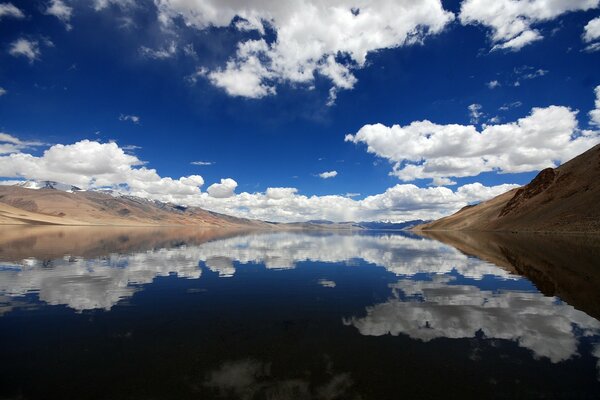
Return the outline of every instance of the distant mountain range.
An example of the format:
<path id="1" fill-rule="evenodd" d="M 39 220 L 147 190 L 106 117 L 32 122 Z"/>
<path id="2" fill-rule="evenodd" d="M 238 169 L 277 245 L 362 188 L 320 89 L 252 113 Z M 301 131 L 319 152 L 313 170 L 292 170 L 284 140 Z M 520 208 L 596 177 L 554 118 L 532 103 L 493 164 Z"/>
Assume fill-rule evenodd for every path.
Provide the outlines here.
<path id="1" fill-rule="evenodd" d="M 561 232 L 600 232 L 600 144 L 555 169 L 551 168 L 544 169 L 527 185 L 510 191 L 478 205 L 465 207 L 454 214 L 429 223 L 417 226 L 414 230 L 478 231 Z"/>
<path id="2" fill-rule="evenodd" d="M 381 222 L 344 222 L 340 223 L 324 220 L 315 220 L 287 224 L 259 221 L 235 217 L 208 211 L 198 207 L 188 207 L 121 194 L 115 191 L 102 189 L 94 190 L 83 190 L 78 187 L 51 181 L 28 181 L 9 186 L 0 186 L 0 224 L 93 225 L 146 226 L 173 225 L 190 225 L 210 227 L 293 229 L 361 230 L 365 229 L 392 230 L 407 229 L 425 221 L 418 220 L 399 223 Z"/>
<path id="3" fill-rule="evenodd" d="M 212 212 L 196 207 L 185 207 L 142 198 L 103 191 L 83 191 L 73 186 L 50 182 L 33 182 L 12 186 L 0 186 L 0 224 L 36 224 L 59 225 L 120 225 L 124 226 L 151 225 L 193 225 L 209 227 L 264 227 L 270 225 L 263 222 L 229 216 Z"/>

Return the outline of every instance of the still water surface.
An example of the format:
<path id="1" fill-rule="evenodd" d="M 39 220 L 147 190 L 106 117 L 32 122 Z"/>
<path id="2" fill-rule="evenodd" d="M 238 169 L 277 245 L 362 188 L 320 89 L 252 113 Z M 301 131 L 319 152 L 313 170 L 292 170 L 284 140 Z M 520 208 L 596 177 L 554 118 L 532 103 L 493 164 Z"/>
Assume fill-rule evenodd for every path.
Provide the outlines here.
<path id="1" fill-rule="evenodd" d="M 429 238 L 394 232 L 232 232 L 187 229 L 12 227 L 0 231 L 0 399 L 355 399 L 430 398 L 600 398 L 600 247 L 598 238 L 463 235 Z"/>

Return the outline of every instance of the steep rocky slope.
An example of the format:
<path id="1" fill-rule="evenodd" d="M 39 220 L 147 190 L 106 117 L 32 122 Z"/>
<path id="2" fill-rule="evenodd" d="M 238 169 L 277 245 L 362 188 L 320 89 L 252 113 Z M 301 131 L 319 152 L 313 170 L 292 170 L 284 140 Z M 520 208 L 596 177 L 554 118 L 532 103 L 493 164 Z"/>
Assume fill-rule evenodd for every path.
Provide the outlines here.
<path id="1" fill-rule="evenodd" d="M 542 171 L 529 184 L 501 195 L 475 206 L 463 208 L 453 215 L 416 227 L 415 230 L 462 230 L 485 231 L 530 231 L 559 232 L 600 232 L 600 144 L 555 169 L 549 168 Z"/>

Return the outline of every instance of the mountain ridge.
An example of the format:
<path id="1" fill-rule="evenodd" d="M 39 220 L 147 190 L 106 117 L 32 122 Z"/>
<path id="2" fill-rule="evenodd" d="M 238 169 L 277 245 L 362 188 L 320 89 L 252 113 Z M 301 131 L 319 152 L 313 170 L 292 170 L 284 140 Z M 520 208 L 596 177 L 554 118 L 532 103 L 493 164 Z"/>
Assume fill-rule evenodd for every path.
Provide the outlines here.
<path id="1" fill-rule="evenodd" d="M 471 207 L 465 207 L 452 215 L 415 227 L 416 231 L 436 230 L 461 231 L 508 231 L 531 232 L 600 232 L 600 145 L 596 145 L 585 152 L 556 168 L 545 168 L 528 184 Z"/>

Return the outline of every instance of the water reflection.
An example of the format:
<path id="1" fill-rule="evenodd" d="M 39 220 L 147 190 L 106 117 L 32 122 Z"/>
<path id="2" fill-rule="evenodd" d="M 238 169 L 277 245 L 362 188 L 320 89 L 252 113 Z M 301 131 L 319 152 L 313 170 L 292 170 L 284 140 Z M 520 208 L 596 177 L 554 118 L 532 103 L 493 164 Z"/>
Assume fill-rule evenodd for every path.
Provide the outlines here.
<path id="1" fill-rule="evenodd" d="M 341 234 L 294 232 L 257 232 L 222 238 L 211 232 L 202 232 L 203 237 L 184 231 L 179 233 L 178 240 L 167 241 L 159 232 L 141 229 L 120 233 L 120 239 L 104 240 L 102 247 L 105 254 L 94 257 L 63 254 L 61 258 L 45 259 L 49 248 L 55 256 L 61 254 L 60 245 L 64 243 L 70 251 L 73 245 L 71 238 L 90 245 L 91 249 L 79 247 L 80 254 L 98 254 L 99 249 L 96 241 L 82 239 L 83 231 L 66 229 L 59 235 L 43 236 L 35 241 L 37 245 L 22 249 L 30 257 L 0 264 L 0 295 L 15 297 L 38 292 L 40 300 L 53 305 L 64 304 L 78 311 L 99 308 L 108 310 L 119 301 L 129 297 L 158 277 L 174 274 L 181 278 L 199 279 L 204 267 L 222 277 L 233 277 L 239 264 L 260 264 L 269 269 L 292 269 L 301 262 L 348 263 L 358 260 L 379 266 L 396 275 L 409 276 L 417 274 L 444 274 L 454 271 L 465 277 L 476 279 L 491 275 L 505 279 L 517 279 L 514 275 L 487 262 L 465 255 L 452 247 L 436 241 L 396 234 Z M 331 288 L 336 284 L 325 280 L 319 284 Z M 44 240 L 51 242 L 53 237 L 58 237 L 53 246 L 42 244 Z M 10 256 L 17 259 L 18 253 L 11 247 Z M 154 248 L 157 244 L 157 235 L 162 241 L 159 245 L 169 247 Z M 97 237 L 97 230 L 88 233 Z M 176 229 L 165 233 L 175 235 Z M 140 247 L 150 249 L 132 251 Z"/>
<path id="2" fill-rule="evenodd" d="M 540 398 L 545 397 L 597 398 L 600 391 L 600 323 L 597 319 L 599 243 L 589 238 L 494 237 L 489 235 L 424 238 L 408 234 L 365 232 L 208 231 L 190 228 L 74 228 L 40 227 L 0 229 L 0 345 L 4 363 L 0 367 L 0 398 L 123 398 L 127 398 L 376 399 L 397 397 L 400 390 L 406 397 Z"/>
<path id="3" fill-rule="evenodd" d="M 394 296 L 385 302 L 368 308 L 366 317 L 346 319 L 345 324 L 354 326 L 364 335 L 379 336 L 389 334 L 394 335 L 405 334 L 413 338 L 427 342 L 433 339 L 444 337 L 456 339 L 474 337 L 480 332 L 487 338 L 505 339 L 517 342 L 520 346 L 532 350 L 536 356 L 549 358 L 554 363 L 566 360 L 576 355 L 578 347 L 578 337 L 600 335 L 600 322 L 580 311 L 551 297 L 546 297 L 539 293 L 533 292 L 480 290 L 477 286 L 453 284 L 454 278 L 447 276 L 436 276 L 430 281 L 418 281 L 402 280 L 391 286 Z"/>
<path id="4" fill-rule="evenodd" d="M 325 374 L 325 381 L 318 385 L 312 384 L 315 380 L 305 376 L 279 378 L 273 377 L 272 364 L 249 359 L 224 363 L 217 369 L 209 373 L 204 385 L 209 388 L 215 389 L 222 398 L 233 397 L 240 399 L 254 399 L 259 398 L 289 400 L 317 399 L 328 400 L 361 398 L 352 390 L 353 382 L 349 373 L 336 373 L 332 370 L 332 366 L 328 364 Z"/>

